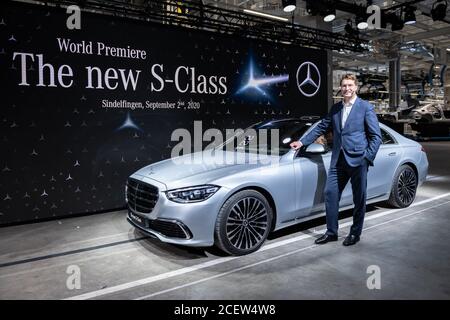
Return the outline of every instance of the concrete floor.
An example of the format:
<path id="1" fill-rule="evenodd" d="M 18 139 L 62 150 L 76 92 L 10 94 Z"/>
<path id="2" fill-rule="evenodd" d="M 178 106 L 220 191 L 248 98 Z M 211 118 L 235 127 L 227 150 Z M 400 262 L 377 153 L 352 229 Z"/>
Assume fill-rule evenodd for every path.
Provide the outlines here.
<path id="1" fill-rule="evenodd" d="M 429 179 L 418 191 L 417 198 L 411 207 L 399 210 L 378 206 L 369 206 L 361 242 L 351 247 L 343 247 L 341 243 L 351 224 L 351 211 L 342 212 L 340 241 L 322 246 L 313 245 L 314 238 L 323 232 L 325 219 L 318 219 L 283 230 L 272 235 L 261 250 L 245 257 L 228 257 L 213 249 L 193 249 L 164 244 L 136 232 L 125 220 L 125 211 L 5 228 L 0 229 L 0 299 L 62 299 L 66 298 L 87 299 L 450 299 L 450 183 L 450 142 L 423 142 L 430 164 Z M 380 289 L 368 289 L 367 282 L 372 273 L 368 273 L 369 266 L 377 266 L 380 272 Z M 67 283 L 74 284 L 67 271 L 70 266 L 80 269 L 80 289 L 69 289 Z"/>

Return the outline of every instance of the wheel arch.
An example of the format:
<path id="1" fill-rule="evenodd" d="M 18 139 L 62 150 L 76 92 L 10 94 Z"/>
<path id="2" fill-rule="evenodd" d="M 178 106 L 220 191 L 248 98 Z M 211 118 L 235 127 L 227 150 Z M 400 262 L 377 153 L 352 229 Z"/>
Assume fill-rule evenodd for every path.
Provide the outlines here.
<path id="1" fill-rule="evenodd" d="M 411 161 L 405 161 L 407 162 L 399 163 L 401 164 L 397 167 L 399 167 L 403 165 L 407 165 L 411 167 L 414 171 L 416 175 L 417 179 L 419 179 L 419 173 L 416 165 Z"/>
<path id="2" fill-rule="evenodd" d="M 246 190 L 254 190 L 259 192 L 264 195 L 265 199 L 266 198 L 270 205 L 272 209 L 272 213 L 273 215 L 272 220 L 272 224 L 270 230 L 271 233 L 274 229 L 276 225 L 277 217 L 277 210 L 275 202 L 272 196 L 268 190 L 260 186 L 252 185 L 248 185 L 235 190 L 231 193 L 227 197 L 224 202 L 237 193 Z"/>
<path id="3" fill-rule="evenodd" d="M 390 189 L 388 190 L 391 190 L 394 184 L 394 178 L 397 171 L 401 166 L 406 165 L 410 166 L 413 170 L 415 173 L 417 177 L 417 179 L 419 179 L 418 170 L 416 165 L 410 160 L 405 160 L 407 161 L 401 162 L 399 163 L 394 172 L 390 186 Z"/>
<path id="4" fill-rule="evenodd" d="M 404 208 L 409 207 L 414 200 L 416 193 L 418 183 L 419 179 L 417 166 L 411 161 L 407 160 L 401 163 L 400 163 L 395 172 L 392 180 L 391 189 L 389 196 L 386 203 L 394 208 Z M 399 175 L 401 171 L 400 168 L 408 166 L 407 167 L 411 168 L 408 170 L 412 170 L 416 176 L 416 183 L 415 187 L 414 194 L 408 194 L 412 197 L 408 201 L 406 204 L 400 197 L 402 196 L 398 193 L 409 192 L 410 191 L 402 191 L 397 188 L 396 184 L 400 176 Z"/>

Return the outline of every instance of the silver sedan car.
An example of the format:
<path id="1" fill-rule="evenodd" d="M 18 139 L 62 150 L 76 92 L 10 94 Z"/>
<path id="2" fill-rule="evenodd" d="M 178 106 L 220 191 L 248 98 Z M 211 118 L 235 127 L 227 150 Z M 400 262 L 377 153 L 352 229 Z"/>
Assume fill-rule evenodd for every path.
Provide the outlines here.
<path id="1" fill-rule="evenodd" d="M 323 192 L 331 158 L 330 137 L 325 136 L 308 146 L 295 150 L 289 147 L 290 142 L 297 140 L 316 125 L 299 119 L 283 119 L 258 123 L 237 134 L 215 149 L 169 159 L 146 166 L 130 176 L 126 185 L 126 196 L 128 211 L 127 220 L 139 230 L 164 242 L 189 246 L 216 246 L 230 255 L 241 255 L 253 252 L 262 246 L 269 233 L 303 221 L 325 215 L 325 209 Z M 382 143 L 372 167 L 368 170 L 367 204 L 384 201 L 394 207 L 407 207 L 414 201 L 417 187 L 426 179 L 428 168 L 427 155 L 420 144 L 403 136 L 381 123 Z M 273 149 L 267 144 L 250 147 L 248 131 L 254 133 L 263 130 L 277 130 L 278 145 Z M 351 187 L 349 182 L 343 192 L 340 203 L 341 211 L 353 207 Z M 264 148 L 268 155 L 263 162 L 260 156 Z M 192 155 L 201 156 L 199 161 L 192 161 Z M 232 161 L 223 161 L 224 156 L 231 157 Z"/>

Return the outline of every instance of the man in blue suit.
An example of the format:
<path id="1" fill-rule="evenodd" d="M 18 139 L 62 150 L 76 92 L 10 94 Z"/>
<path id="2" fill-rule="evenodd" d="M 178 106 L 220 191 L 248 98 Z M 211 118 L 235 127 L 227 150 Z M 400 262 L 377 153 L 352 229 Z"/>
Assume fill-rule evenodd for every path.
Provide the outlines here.
<path id="1" fill-rule="evenodd" d="M 339 203 L 343 189 L 350 179 L 352 187 L 354 207 L 353 214 L 353 224 L 348 235 L 342 245 L 349 246 L 358 242 L 362 231 L 366 207 L 367 172 L 369 166 L 373 166 L 374 159 L 381 143 L 381 135 L 378 120 L 373 107 L 370 103 L 357 97 L 356 93 L 358 88 L 356 77 L 350 73 L 342 77 L 340 85 L 344 100 L 333 105 L 329 113 L 320 121 L 316 127 L 300 140 L 293 142 L 290 146 L 295 149 L 311 144 L 321 135 L 332 129 L 333 133 L 333 142 L 330 166 L 324 193 L 325 198 L 327 229 L 326 233 L 316 240 L 315 244 L 324 244 L 331 241 L 338 241 L 338 217 Z"/>

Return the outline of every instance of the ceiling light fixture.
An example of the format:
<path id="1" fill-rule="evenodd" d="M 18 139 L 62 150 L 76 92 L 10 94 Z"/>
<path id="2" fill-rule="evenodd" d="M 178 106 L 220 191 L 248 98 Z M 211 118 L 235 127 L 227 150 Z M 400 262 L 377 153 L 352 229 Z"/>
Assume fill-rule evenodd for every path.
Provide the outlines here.
<path id="1" fill-rule="evenodd" d="M 431 12 L 431 14 L 433 21 L 441 20 L 442 21 L 445 19 L 447 7 L 447 1 L 445 0 L 438 0 L 433 4 L 430 14 Z"/>
<path id="2" fill-rule="evenodd" d="M 401 17 L 397 14 L 395 13 L 391 13 L 389 17 L 389 21 L 391 24 L 391 30 L 394 31 L 402 30 L 404 26 L 404 22 Z"/>
<path id="3" fill-rule="evenodd" d="M 351 19 L 347 20 L 347 22 L 344 28 L 346 33 L 349 34 L 351 34 L 353 30 L 351 20 L 349 20 Z"/>
<path id="4" fill-rule="evenodd" d="M 366 18 L 365 20 L 365 16 L 358 16 L 360 15 L 356 16 L 355 21 L 358 29 L 363 30 L 368 28 L 368 24 Z"/>
<path id="5" fill-rule="evenodd" d="M 344 29 L 345 29 L 345 31 L 348 36 L 358 38 L 359 34 L 359 30 L 358 29 L 354 29 L 352 23 L 351 19 L 348 19 Z"/>
<path id="6" fill-rule="evenodd" d="M 291 12 L 295 10 L 296 8 L 296 0 L 282 0 L 283 10 L 285 12 Z"/>
<path id="7" fill-rule="evenodd" d="M 325 15 L 322 21 L 329 22 L 333 21 L 336 17 L 336 12 L 335 8 L 332 8 L 332 7 L 328 9 L 324 12 Z"/>
<path id="8" fill-rule="evenodd" d="M 409 25 L 414 24 L 416 23 L 415 8 L 415 7 L 408 6 L 405 10 L 404 20 L 404 24 Z"/>

